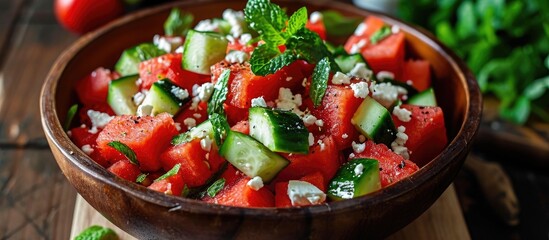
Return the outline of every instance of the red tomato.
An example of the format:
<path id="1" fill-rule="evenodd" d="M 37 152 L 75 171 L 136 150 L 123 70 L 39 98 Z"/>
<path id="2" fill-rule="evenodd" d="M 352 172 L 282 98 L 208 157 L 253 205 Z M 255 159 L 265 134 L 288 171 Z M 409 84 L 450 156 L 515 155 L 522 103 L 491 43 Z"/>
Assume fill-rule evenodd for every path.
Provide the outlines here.
<path id="1" fill-rule="evenodd" d="M 58 20 L 64 27 L 73 32 L 82 34 L 97 28 L 122 15 L 124 10 L 122 2 L 118 0 L 55 0 L 54 9 Z"/>

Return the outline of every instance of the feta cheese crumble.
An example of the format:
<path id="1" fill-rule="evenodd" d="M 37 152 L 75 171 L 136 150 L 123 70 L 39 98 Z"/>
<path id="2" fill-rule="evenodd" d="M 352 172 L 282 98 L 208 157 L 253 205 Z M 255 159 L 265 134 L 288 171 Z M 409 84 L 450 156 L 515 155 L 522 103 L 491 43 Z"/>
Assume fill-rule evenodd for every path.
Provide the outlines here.
<path id="1" fill-rule="evenodd" d="M 398 99 L 399 94 L 407 94 L 407 90 L 401 87 L 397 86 L 393 86 L 392 84 L 387 82 L 388 83 L 383 83 L 371 84 L 374 86 L 370 86 L 372 91 L 372 97 L 385 107 L 388 108 Z"/>
<path id="2" fill-rule="evenodd" d="M 200 145 L 203 150 L 209 152 L 211 149 L 212 144 L 212 140 L 208 137 L 210 136 L 206 136 L 206 137 L 200 140 Z"/>
<path id="3" fill-rule="evenodd" d="M 246 52 L 234 50 L 232 51 L 231 51 L 226 55 L 225 60 L 231 63 L 238 63 L 242 64 L 243 63 L 249 59 L 249 55 Z"/>
<path id="4" fill-rule="evenodd" d="M 350 84 L 350 77 L 345 74 L 341 72 L 335 72 L 337 73 L 333 75 L 332 79 L 332 83 L 336 85 L 346 84 Z"/>
<path id="5" fill-rule="evenodd" d="M 348 73 L 347 75 L 352 77 L 353 76 L 368 80 L 372 77 L 373 73 L 372 71 L 366 68 L 366 64 L 364 63 L 357 63 Z"/>
<path id="6" fill-rule="evenodd" d="M 387 71 L 381 71 L 377 73 L 376 76 L 377 79 L 395 79 L 395 77 L 394 73 Z"/>
<path id="7" fill-rule="evenodd" d="M 88 115 L 91 121 L 92 125 L 92 127 L 100 128 L 104 128 L 114 117 L 109 115 L 106 113 L 101 112 L 93 110 L 91 110 L 91 109 L 87 111 L 87 115 Z"/>
<path id="8" fill-rule="evenodd" d="M 317 143 L 318 143 L 320 147 L 320 151 L 324 151 L 325 147 L 325 144 L 322 140 L 318 140 Z"/>
<path id="9" fill-rule="evenodd" d="M 411 121 L 411 116 L 412 112 L 407 109 L 403 108 L 400 108 L 400 106 L 395 106 L 392 113 L 395 116 L 401 121 L 403 122 L 407 122 Z"/>
<path id="10" fill-rule="evenodd" d="M 91 155 L 92 152 L 93 154 L 94 149 L 88 144 L 84 145 L 81 148 L 83 152 L 87 155 Z"/>
<path id="11" fill-rule="evenodd" d="M 354 171 L 354 172 L 356 176 L 360 176 L 363 172 L 364 168 L 363 164 L 359 164 L 355 166 Z"/>
<path id="12" fill-rule="evenodd" d="M 142 92 L 137 92 L 133 97 L 132 95 L 132 99 L 135 105 L 138 106 L 142 103 L 146 96 L 147 91 L 140 91 Z"/>
<path id="13" fill-rule="evenodd" d="M 365 149 L 365 143 L 360 143 L 360 144 L 355 142 L 354 140 L 352 143 L 353 152 L 354 151 L 356 153 L 362 153 Z"/>
<path id="14" fill-rule="evenodd" d="M 308 140 L 309 146 L 312 146 L 314 143 L 314 137 L 312 133 L 309 133 Z"/>
<path id="15" fill-rule="evenodd" d="M 363 35 L 366 29 L 367 29 L 367 25 L 363 22 L 361 22 L 357 27 L 354 32 L 354 35 L 359 36 Z"/>
<path id="16" fill-rule="evenodd" d="M 407 147 L 404 146 L 407 140 L 408 140 L 408 136 L 405 132 L 406 128 L 403 126 L 399 126 L 397 129 L 396 139 L 391 143 L 391 148 L 396 154 L 400 155 L 405 159 L 409 159 L 409 153 Z"/>
<path id="17" fill-rule="evenodd" d="M 352 45 L 350 51 L 349 50 L 350 54 L 360 53 L 358 52 L 362 51 L 362 48 L 367 45 L 367 40 L 365 39 L 361 39 L 360 41 Z"/>
<path id="18" fill-rule="evenodd" d="M 181 100 L 183 100 L 189 97 L 189 94 L 187 90 L 176 86 L 172 86 L 171 90 L 170 91 L 174 96 Z"/>
<path id="19" fill-rule="evenodd" d="M 223 13 L 222 15 L 223 19 L 227 21 L 231 26 L 231 30 L 230 31 L 232 36 L 237 37 L 239 37 L 243 32 L 243 28 L 245 25 L 244 15 L 242 11 L 236 11 L 232 9 L 226 9 Z"/>
<path id="20" fill-rule="evenodd" d="M 274 102 L 276 102 L 276 107 L 283 110 L 291 111 L 297 114 L 297 115 L 302 116 L 304 112 L 301 112 L 299 108 L 302 104 L 302 99 L 301 94 L 297 94 L 293 95 L 293 94 L 289 88 L 280 88 L 279 90 L 279 94 L 278 99 Z"/>
<path id="21" fill-rule="evenodd" d="M 305 126 L 310 126 L 314 124 L 317 120 L 318 119 L 314 116 L 310 114 L 306 114 L 302 119 L 304 123 Z"/>
<path id="22" fill-rule="evenodd" d="M 193 118 L 186 118 L 183 123 L 187 126 L 188 129 L 190 129 L 196 126 L 196 120 Z"/>
<path id="23" fill-rule="evenodd" d="M 194 113 L 193 116 L 194 118 L 198 119 L 202 117 L 203 116 L 199 113 Z"/>
<path id="24" fill-rule="evenodd" d="M 293 206 L 301 206 L 315 204 L 320 204 L 326 200 L 326 194 L 312 184 L 304 181 L 290 180 L 288 184 L 288 188 L 287 193 L 290 199 Z"/>
<path id="25" fill-rule="evenodd" d="M 365 82 L 357 82 L 359 83 L 354 83 L 350 85 L 350 86 L 354 93 L 354 97 L 359 98 L 365 98 L 369 95 L 369 91 L 368 84 Z"/>
<path id="26" fill-rule="evenodd" d="M 259 176 L 255 176 L 247 182 L 247 186 L 248 186 L 254 190 L 257 191 L 263 187 L 264 185 L 262 178 Z"/>
<path id="27" fill-rule="evenodd" d="M 254 107 L 267 107 L 267 104 L 263 97 L 264 96 L 259 96 L 261 97 L 253 98 L 251 101 L 251 106 Z"/>
<path id="28" fill-rule="evenodd" d="M 344 139 L 347 139 L 348 138 L 348 134 L 344 133 L 344 135 L 343 133 L 341 137 Z"/>
<path id="29" fill-rule="evenodd" d="M 319 127 L 322 127 L 324 124 L 323 120 L 319 119 L 315 121 L 315 125 Z"/>
<path id="30" fill-rule="evenodd" d="M 163 50 L 168 53 L 172 52 L 174 50 L 179 47 L 183 44 L 183 40 L 181 37 L 177 36 L 172 37 L 168 38 L 163 36 L 157 35 L 156 34 L 153 38 L 153 44 L 159 48 L 159 49 Z"/>
<path id="31" fill-rule="evenodd" d="M 310 22 L 313 24 L 315 24 L 323 19 L 323 17 L 322 13 L 321 13 L 317 11 L 316 11 L 312 13 L 311 12 L 310 18 Z"/>
<path id="32" fill-rule="evenodd" d="M 200 21 L 195 27 L 194 30 L 208 32 L 210 32 L 218 30 L 219 27 L 217 22 L 215 22 L 210 19 Z"/>
<path id="33" fill-rule="evenodd" d="M 201 101 L 207 102 L 210 98 L 212 94 L 214 89 L 214 85 L 211 83 L 207 82 L 196 88 L 196 93 L 193 86 L 193 96 L 197 96 Z"/>
<path id="34" fill-rule="evenodd" d="M 247 45 L 252 39 L 252 35 L 248 33 L 245 33 L 240 36 L 239 43 L 242 45 Z"/>
<path id="35" fill-rule="evenodd" d="M 152 115 L 153 110 L 153 106 L 151 105 L 141 104 L 137 109 L 136 115 L 140 117 L 147 116 L 152 116 L 153 114 Z"/>

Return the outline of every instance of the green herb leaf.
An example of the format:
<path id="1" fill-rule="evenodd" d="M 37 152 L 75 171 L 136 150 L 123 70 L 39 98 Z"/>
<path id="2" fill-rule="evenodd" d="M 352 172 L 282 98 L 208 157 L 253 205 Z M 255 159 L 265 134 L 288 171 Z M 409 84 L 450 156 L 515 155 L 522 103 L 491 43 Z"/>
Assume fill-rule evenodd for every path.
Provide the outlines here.
<path id="1" fill-rule="evenodd" d="M 286 30 L 286 34 L 290 36 L 294 34 L 299 30 L 303 28 L 306 24 L 308 19 L 307 8 L 303 7 L 294 12 L 288 21 L 288 25 Z"/>
<path id="2" fill-rule="evenodd" d="M 139 161 L 138 163 L 137 157 L 134 151 L 129 147 L 125 144 L 119 141 L 113 141 L 106 144 L 111 147 L 112 147 L 125 156 L 131 163 L 136 165 L 139 166 Z"/>
<path id="3" fill-rule="evenodd" d="M 228 123 L 227 118 L 223 115 L 216 113 L 214 113 L 208 117 L 212 125 L 212 127 L 214 134 L 214 138 L 217 146 L 221 146 L 222 144 L 222 139 L 227 135 L 230 130 L 230 127 Z"/>
<path id="4" fill-rule="evenodd" d="M 118 240 L 119 238 L 115 232 L 111 229 L 104 227 L 94 225 L 90 227 L 81 232 L 78 236 L 75 237 L 75 240 Z"/>
<path id="5" fill-rule="evenodd" d="M 251 28 L 257 31 L 258 33 L 263 34 L 267 31 L 275 30 L 279 32 L 283 30 L 286 25 L 288 18 L 285 12 L 277 5 L 272 3 L 268 0 L 249 0 L 246 5 L 244 9 L 245 19 L 249 24 Z"/>
<path id="6" fill-rule="evenodd" d="M 136 179 L 136 183 L 141 183 L 145 180 L 148 175 L 147 173 L 143 173 L 139 175 L 138 176 Z"/>
<path id="7" fill-rule="evenodd" d="M 170 13 L 169 17 L 167 19 L 164 24 L 164 31 L 166 35 L 171 36 L 185 36 L 188 30 L 189 30 L 194 19 L 193 15 L 188 13 L 183 13 L 177 8 L 173 8 Z"/>
<path id="8" fill-rule="evenodd" d="M 371 37 L 370 36 L 370 41 L 372 44 L 376 44 L 380 41 L 384 39 L 392 34 L 391 28 L 389 26 L 385 25 L 382 28 L 373 33 Z"/>
<path id="9" fill-rule="evenodd" d="M 76 115 L 78 108 L 78 104 L 73 104 L 69 109 L 67 113 L 66 120 L 64 125 L 64 129 L 65 131 L 69 130 L 75 115 Z"/>
<path id="10" fill-rule="evenodd" d="M 348 36 L 354 33 L 357 26 L 362 22 L 363 18 L 351 17 L 346 17 L 337 11 L 329 10 L 325 11 L 322 11 L 323 21 L 326 31 L 329 36 L 339 37 Z"/>
<path id="11" fill-rule="evenodd" d="M 178 145 L 185 143 L 186 143 L 192 140 L 192 139 L 189 133 L 187 132 L 176 135 L 172 138 L 171 143 L 171 144 L 175 146 Z"/>
<path id="12" fill-rule="evenodd" d="M 321 38 L 315 33 L 305 28 L 303 28 L 295 34 L 289 38 L 286 44 L 287 50 L 291 51 L 296 55 L 298 59 L 303 59 L 311 63 L 315 64 L 324 58 L 328 56 L 330 63 L 332 71 L 340 71 L 340 69 L 333 59 L 331 52 L 328 49 Z"/>
<path id="13" fill-rule="evenodd" d="M 226 180 L 223 178 L 216 180 L 209 188 L 208 186 L 207 192 L 208 196 L 212 197 L 212 198 L 216 196 L 223 188 Z"/>
<path id="14" fill-rule="evenodd" d="M 142 61 L 148 60 L 153 58 L 156 57 L 166 54 L 166 52 L 160 49 L 153 44 L 151 43 L 145 43 L 138 45 L 135 49 L 135 53 L 138 58 Z"/>
<path id="15" fill-rule="evenodd" d="M 267 44 L 263 44 L 256 48 L 252 54 L 250 60 L 251 68 L 252 72 L 256 75 L 263 76 L 274 73 L 284 67 L 294 62 L 296 59 L 295 55 L 291 54 L 290 52 L 286 52 L 281 55 L 277 48 Z"/>
<path id="16" fill-rule="evenodd" d="M 210 117 L 213 113 L 224 114 L 224 110 L 223 105 L 226 99 L 228 91 L 228 82 L 230 75 L 230 71 L 231 70 L 227 69 L 222 72 L 215 85 L 214 86 L 214 90 L 210 99 L 208 103 L 208 107 L 207 112 Z"/>
<path id="17" fill-rule="evenodd" d="M 176 174 L 177 174 L 181 166 L 181 164 L 179 163 L 175 165 L 174 166 L 171 170 L 170 170 L 158 178 L 153 181 L 155 182 L 160 181 L 175 175 Z"/>
<path id="18" fill-rule="evenodd" d="M 312 77 L 312 81 L 310 91 L 310 95 L 315 107 L 320 105 L 325 94 L 330 73 L 330 68 L 331 70 L 329 59 L 328 57 L 325 57 L 315 66 Z"/>
<path id="19" fill-rule="evenodd" d="M 187 197 L 189 195 L 190 191 L 190 190 L 187 185 L 188 184 L 185 184 L 181 194 L 182 197 Z"/>

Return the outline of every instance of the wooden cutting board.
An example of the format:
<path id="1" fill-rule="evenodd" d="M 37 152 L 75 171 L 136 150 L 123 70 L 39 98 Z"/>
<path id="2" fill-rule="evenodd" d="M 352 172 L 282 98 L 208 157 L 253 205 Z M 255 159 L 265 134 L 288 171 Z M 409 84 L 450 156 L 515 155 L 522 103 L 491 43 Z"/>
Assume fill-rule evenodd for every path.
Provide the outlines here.
<path id="1" fill-rule="evenodd" d="M 423 214 L 413 222 L 388 238 L 389 239 L 443 239 L 447 240 L 458 239 L 470 239 L 469 233 L 464 219 L 462 213 L 453 185 L 451 185 L 432 206 Z M 78 194 L 76 202 L 72 225 L 71 238 L 72 239 L 86 228 L 92 225 L 98 225 L 112 228 L 122 240 L 133 240 L 135 238 L 118 228 L 106 219 L 92 207 Z"/>

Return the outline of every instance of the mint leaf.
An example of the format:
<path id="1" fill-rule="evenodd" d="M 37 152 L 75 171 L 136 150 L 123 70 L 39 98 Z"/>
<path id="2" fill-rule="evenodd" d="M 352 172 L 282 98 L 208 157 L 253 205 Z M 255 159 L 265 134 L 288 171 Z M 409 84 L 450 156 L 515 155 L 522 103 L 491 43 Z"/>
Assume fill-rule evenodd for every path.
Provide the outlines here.
<path id="1" fill-rule="evenodd" d="M 138 58 L 142 61 L 143 61 L 157 57 L 166 54 L 166 52 L 160 49 L 153 44 L 151 43 L 144 43 L 135 47 L 135 53 Z"/>
<path id="2" fill-rule="evenodd" d="M 224 114 L 223 102 L 225 102 L 228 92 L 228 82 L 230 75 L 230 69 L 225 69 L 221 74 L 218 79 L 214 86 L 214 90 L 210 99 L 208 103 L 208 107 L 207 112 L 210 117 L 213 113 Z"/>
<path id="3" fill-rule="evenodd" d="M 214 113 L 208 117 L 212 125 L 213 133 L 214 131 L 214 136 L 217 146 L 221 146 L 222 142 L 222 140 L 230 130 L 230 127 L 228 123 L 227 119 L 224 115 L 216 113 Z"/>
<path id="4" fill-rule="evenodd" d="M 81 232 L 78 236 L 75 237 L 75 240 L 118 240 L 119 238 L 115 232 L 112 229 L 95 225 L 94 225 L 90 227 Z"/>
<path id="5" fill-rule="evenodd" d="M 263 76 L 274 73 L 284 67 L 290 64 L 296 60 L 296 57 L 288 52 L 281 54 L 278 50 L 278 48 L 267 44 L 263 44 L 256 48 L 252 54 L 250 60 L 251 68 L 252 72 L 256 75 Z"/>
<path id="6" fill-rule="evenodd" d="M 66 120 L 64 125 L 64 129 L 65 131 L 69 130 L 69 129 L 78 109 L 78 104 L 73 104 L 69 109 L 67 113 Z"/>
<path id="7" fill-rule="evenodd" d="M 194 19 L 193 15 L 188 13 L 183 13 L 177 8 L 173 8 L 170 13 L 170 14 L 164 24 L 164 31 L 166 35 L 171 36 L 185 36 L 188 30 L 189 30 Z"/>
<path id="8" fill-rule="evenodd" d="M 189 133 L 187 132 L 176 135 L 177 136 L 172 137 L 171 144 L 175 146 L 178 145 L 189 142 L 192 139 Z"/>
<path id="9" fill-rule="evenodd" d="M 323 22 L 328 35 L 336 37 L 341 37 L 345 36 L 346 37 L 354 33 L 357 26 L 362 22 L 363 18 L 350 17 L 346 17 L 340 13 L 336 11 L 331 10 L 321 11 L 323 18 Z"/>
<path id="10" fill-rule="evenodd" d="M 386 25 L 385 24 L 382 28 L 375 32 L 374 32 L 370 38 L 370 42 L 373 44 L 375 44 L 384 39 L 392 34 L 391 28 L 390 28 Z"/>
<path id="11" fill-rule="evenodd" d="M 298 59 L 302 59 L 314 64 L 317 63 L 324 58 L 327 57 L 329 58 L 332 71 L 340 71 L 340 69 L 333 59 L 331 52 L 328 49 L 321 38 L 315 33 L 305 28 L 302 28 L 295 34 L 289 38 L 286 44 L 287 51 L 291 51 L 296 55 Z"/>
<path id="12" fill-rule="evenodd" d="M 141 183 L 145 180 L 148 175 L 149 174 L 143 173 L 139 175 L 138 176 L 136 179 L 136 183 Z"/>
<path id="13" fill-rule="evenodd" d="M 312 81 L 310 91 L 310 95 L 315 107 L 320 105 L 325 94 L 330 73 L 330 62 L 328 57 L 325 57 L 315 66 L 312 77 Z"/>
<path id="14" fill-rule="evenodd" d="M 288 25 L 286 30 L 286 34 L 290 36 L 294 34 L 299 30 L 303 28 L 306 24 L 308 19 L 307 8 L 303 7 L 294 12 L 288 21 Z"/>
<path id="15" fill-rule="evenodd" d="M 180 169 L 181 165 L 179 162 L 178 164 L 174 165 L 174 167 L 164 174 L 153 181 L 156 182 L 162 180 L 163 180 L 172 176 L 173 176 L 178 173 L 179 169 Z"/>
<path id="16" fill-rule="evenodd" d="M 276 30 L 280 33 L 284 28 L 288 19 L 286 13 L 277 5 L 272 3 L 268 0 L 249 0 L 246 5 L 244 9 L 245 19 L 249 24 L 251 28 L 262 34 L 266 31 Z"/>
<path id="17" fill-rule="evenodd" d="M 134 151 L 129 147 L 125 144 L 119 141 L 113 141 L 106 144 L 111 147 L 112 147 L 125 156 L 131 163 L 136 165 L 139 166 L 139 161 L 138 163 L 137 157 Z"/>
<path id="18" fill-rule="evenodd" d="M 207 192 L 208 196 L 212 197 L 212 198 L 216 196 L 223 188 L 225 184 L 226 180 L 223 178 L 216 180 L 209 188 L 208 186 Z"/>

